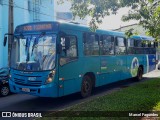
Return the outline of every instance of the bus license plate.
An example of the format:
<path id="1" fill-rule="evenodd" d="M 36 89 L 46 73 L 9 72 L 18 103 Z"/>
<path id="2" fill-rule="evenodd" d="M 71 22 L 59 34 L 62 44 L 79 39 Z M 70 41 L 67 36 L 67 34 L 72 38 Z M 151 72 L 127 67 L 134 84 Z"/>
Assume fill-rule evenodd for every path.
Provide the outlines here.
<path id="1" fill-rule="evenodd" d="M 22 91 L 25 92 L 30 92 L 30 89 L 28 88 L 22 88 Z"/>

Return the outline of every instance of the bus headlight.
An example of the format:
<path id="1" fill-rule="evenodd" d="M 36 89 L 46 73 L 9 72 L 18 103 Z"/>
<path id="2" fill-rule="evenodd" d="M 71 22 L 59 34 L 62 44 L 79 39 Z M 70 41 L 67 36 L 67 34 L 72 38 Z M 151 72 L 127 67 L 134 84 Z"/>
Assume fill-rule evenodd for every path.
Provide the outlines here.
<path id="1" fill-rule="evenodd" d="M 55 74 L 55 71 L 54 70 L 50 72 L 46 81 L 45 84 L 48 84 L 52 82 L 54 78 Z"/>

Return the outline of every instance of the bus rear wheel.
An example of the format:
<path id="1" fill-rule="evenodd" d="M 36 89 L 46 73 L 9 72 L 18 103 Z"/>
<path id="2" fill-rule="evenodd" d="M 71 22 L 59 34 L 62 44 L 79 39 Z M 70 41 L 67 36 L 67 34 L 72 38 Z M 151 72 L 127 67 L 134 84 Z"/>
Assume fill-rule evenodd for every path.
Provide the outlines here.
<path id="1" fill-rule="evenodd" d="M 143 79 L 143 71 L 142 67 L 139 67 L 138 70 L 136 79 L 138 80 L 136 81 L 139 81 Z"/>
<path id="2" fill-rule="evenodd" d="M 81 87 L 81 95 L 84 99 L 85 98 L 91 95 L 93 84 L 92 86 L 92 81 L 90 77 L 87 75 L 86 74 L 83 78 L 83 79 Z"/>

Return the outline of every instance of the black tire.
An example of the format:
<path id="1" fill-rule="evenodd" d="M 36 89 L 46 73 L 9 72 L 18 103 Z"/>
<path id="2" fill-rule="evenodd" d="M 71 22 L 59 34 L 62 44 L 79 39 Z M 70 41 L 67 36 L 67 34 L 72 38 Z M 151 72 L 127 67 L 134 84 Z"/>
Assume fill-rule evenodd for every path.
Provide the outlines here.
<path id="1" fill-rule="evenodd" d="M 139 67 L 137 73 L 137 78 L 136 76 L 137 81 L 139 81 L 143 79 L 143 71 L 142 67 Z"/>
<path id="2" fill-rule="evenodd" d="M 9 86 L 5 85 L 3 85 L 0 89 L 0 95 L 4 97 L 10 94 L 10 91 Z"/>
<path id="3" fill-rule="evenodd" d="M 93 86 L 91 78 L 88 76 L 86 74 L 83 78 L 83 79 L 81 87 L 81 95 L 84 99 L 85 98 L 91 95 L 92 90 Z"/>

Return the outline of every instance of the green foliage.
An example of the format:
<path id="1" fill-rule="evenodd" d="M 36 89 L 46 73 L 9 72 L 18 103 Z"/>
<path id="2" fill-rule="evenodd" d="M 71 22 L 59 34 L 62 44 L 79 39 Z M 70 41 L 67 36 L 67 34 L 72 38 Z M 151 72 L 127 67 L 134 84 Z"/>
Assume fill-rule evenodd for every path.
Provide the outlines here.
<path id="1" fill-rule="evenodd" d="M 126 38 L 129 38 L 133 35 L 138 35 L 138 34 L 137 30 L 136 32 L 132 32 L 135 30 L 132 28 L 126 31 L 125 32 Z"/>
<path id="2" fill-rule="evenodd" d="M 132 7 L 131 8 L 128 14 L 128 15 L 123 16 L 122 19 L 124 21 L 135 20 L 139 20 L 139 24 L 147 30 L 147 33 L 146 34 L 153 37 L 158 41 L 159 38 L 160 40 L 160 31 L 159 33 L 160 29 L 160 4 L 154 4 L 154 0 L 144 0 L 142 1 L 133 3 L 133 6 L 132 4 L 128 4 Z M 127 3 L 126 6 L 128 6 Z"/>
<path id="3" fill-rule="evenodd" d="M 106 111 L 106 115 L 108 111 L 118 111 L 115 116 L 121 111 L 121 112 L 126 111 L 130 112 L 131 111 L 139 112 L 144 111 L 151 111 L 151 113 L 154 111 L 160 111 L 160 80 L 158 77 L 157 79 L 147 80 L 144 82 L 134 85 L 130 87 L 125 87 L 118 91 L 113 91 L 106 95 L 93 99 L 91 99 L 89 100 L 73 106 L 69 108 L 65 109 L 65 111 L 91 111 L 94 113 L 95 111 L 99 112 L 100 111 Z M 127 117 L 126 115 L 126 118 L 122 117 L 107 118 L 103 117 L 79 117 L 69 117 L 59 118 L 58 120 L 62 119 L 65 120 L 72 120 L 70 119 L 77 120 L 83 120 L 81 119 L 88 120 L 92 119 L 97 120 L 118 120 L 122 119 L 123 120 L 133 119 L 135 118 L 133 117 Z M 136 118 L 134 119 L 136 120 L 138 119 Z M 113 112 L 112 115 L 114 114 Z M 45 119 L 48 120 L 50 119 Z"/>
<path id="4" fill-rule="evenodd" d="M 83 19 L 87 16 L 90 16 L 91 18 L 91 20 L 89 24 L 91 28 L 92 31 L 94 31 L 98 28 L 98 24 L 101 24 L 102 23 L 102 19 L 106 16 L 109 16 L 111 14 L 116 14 L 116 13 L 120 6 L 119 5 L 118 0 L 66 0 L 69 1 L 72 3 L 71 9 L 73 13 L 73 17 L 78 16 L 82 19 Z M 63 3 L 64 1 L 65 0 L 60 0 L 59 3 Z"/>
<path id="5" fill-rule="evenodd" d="M 159 111 L 160 109 L 159 105 L 160 101 L 160 87 L 159 89 L 160 80 L 158 79 L 151 79 L 153 80 L 148 80 L 144 82 L 131 87 L 126 88 L 119 90 L 121 91 L 114 92 L 108 95 L 92 100 L 85 103 L 80 104 L 70 108 L 70 110 L 89 111 L 99 110 L 102 111 L 150 111 L 155 110 Z M 102 103 L 104 104 L 99 104 Z"/>
<path id="6" fill-rule="evenodd" d="M 160 40 L 160 4 L 154 4 L 154 0 L 66 0 L 66 1 L 70 1 L 72 4 L 71 9 L 73 13 L 74 17 L 77 16 L 78 16 L 82 19 L 83 19 L 87 16 L 90 16 L 91 18 L 89 25 L 90 25 L 92 31 L 94 31 L 98 28 L 98 24 L 100 24 L 102 23 L 102 19 L 106 16 L 108 16 L 112 14 L 116 14 L 118 9 L 123 7 L 127 7 L 131 8 L 128 14 L 128 15 L 122 17 L 123 22 L 124 21 L 135 20 L 139 20 L 139 24 L 143 26 L 147 31 L 148 35 L 153 36 L 158 41 L 159 38 Z M 59 0 L 58 3 L 62 4 L 64 1 L 65 0 Z"/>
<path id="7" fill-rule="evenodd" d="M 133 34 L 133 29 L 128 29 L 130 30 L 125 31 L 125 36 L 126 34 L 127 38 L 131 37 Z"/>

